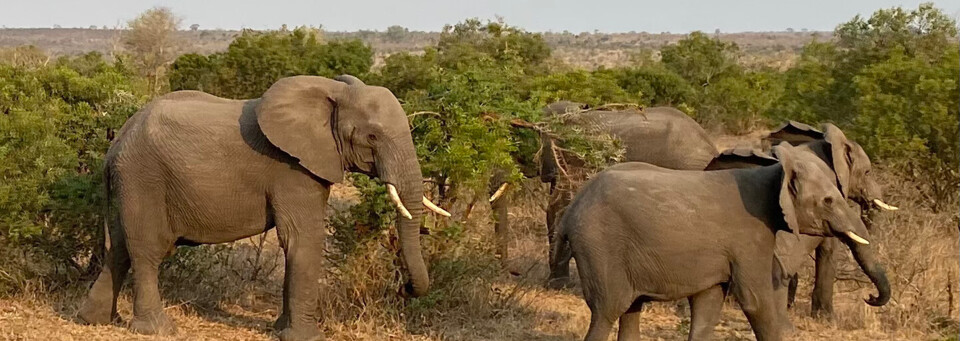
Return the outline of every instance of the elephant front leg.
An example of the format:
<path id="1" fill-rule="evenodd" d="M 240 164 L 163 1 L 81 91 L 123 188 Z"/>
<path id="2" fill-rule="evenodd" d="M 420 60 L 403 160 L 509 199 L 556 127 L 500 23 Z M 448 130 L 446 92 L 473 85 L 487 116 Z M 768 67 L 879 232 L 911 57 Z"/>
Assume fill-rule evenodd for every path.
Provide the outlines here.
<path id="1" fill-rule="evenodd" d="M 320 270 L 319 266 L 322 262 L 322 244 L 298 240 L 288 244 L 286 248 L 286 257 L 283 302 L 282 312 L 275 325 L 280 332 L 280 339 L 284 341 L 294 341 L 317 340 L 322 337 L 317 326 L 316 312 L 318 295 L 318 281 L 320 277 Z"/>
<path id="2" fill-rule="evenodd" d="M 834 258 L 837 242 L 836 238 L 824 238 L 822 243 L 816 248 L 816 274 L 814 287 L 811 299 L 812 304 L 811 309 L 811 315 L 814 317 L 830 317 L 833 313 L 833 294 L 836 271 Z"/>
<path id="3" fill-rule="evenodd" d="M 776 308 L 775 297 L 769 262 L 764 262 L 760 264 L 739 264 L 734 266 L 733 281 L 731 288 L 750 324 L 758 341 L 781 340 L 781 317 Z"/>
<path id="4" fill-rule="evenodd" d="M 285 272 L 283 298 L 281 313 L 274 326 L 279 332 L 279 336 L 282 341 L 302 341 L 323 339 L 317 324 L 318 282 L 320 278 L 325 236 L 323 220 L 324 204 L 326 198 L 310 197 L 307 201 L 299 198 L 281 197 L 277 200 L 288 205 L 277 207 L 277 212 L 287 213 L 276 216 L 278 239 L 285 253 Z M 299 206 L 290 206 L 301 202 L 310 202 L 315 203 L 310 210 L 304 210 Z"/>

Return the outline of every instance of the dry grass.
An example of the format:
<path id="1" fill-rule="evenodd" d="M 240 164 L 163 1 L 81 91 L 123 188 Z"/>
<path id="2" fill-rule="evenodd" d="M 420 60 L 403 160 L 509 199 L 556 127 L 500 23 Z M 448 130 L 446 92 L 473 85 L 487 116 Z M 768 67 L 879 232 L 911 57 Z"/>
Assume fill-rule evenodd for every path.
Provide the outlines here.
<path id="1" fill-rule="evenodd" d="M 507 269 L 501 269 L 493 253 L 493 230 L 487 207 L 477 207 L 457 238 L 449 237 L 447 229 L 423 238 L 430 264 L 434 290 L 426 297 L 405 300 L 397 295 L 402 279 L 396 263 L 394 234 L 378 236 L 363 243 L 355 255 L 331 260 L 322 282 L 319 325 L 329 340 L 581 340 L 589 323 L 589 312 L 577 289 L 554 291 L 541 288 L 547 276 L 543 189 L 531 181 L 517 197 L 521 205 L 510 210 L 515 237 Z M 123 326 L 82 326 L 75 321 L 76 309 L 86 291 L 82 285 L 51 291 L 33 281 L 29 290 L 16 296 L 0 298 L 0 340 L 270 340 L 276 338 L 270 327 L 277 315 L 283 272 L 282 261 L 273 233 L 268 233 L 262 243 L 258 237 L 226 245 L 184 249 L 163 267 L 162 290 L 168 313 L 178 323 L 180 332 L 175 338 L 131 335 Z M 799 340 L 919 340 L 956 339 L 958 284 L 958 212 L 934 213 L 912 198 L 919 197 L 916 186 L 888 172 L 879 171 L 888 199 L 902 209 L 875 217 L 874 235 L 893 286 L 893 298 L 887 306 L 878 309 L 865 305 L 861 299 L 874 292 L 863 280 L 847 251 L 840 267 L 841 281 L 837 282 L 836 319 L 831 321 L 808 318 L 812 260 L 803 271 L 795 309 L 790 313 L 798 331 L 788 338 Z M 647 339 L 684 340 L 689 321 L 676 315 L 671 304 L 652 304 L 644 312 L 642 330 Z M 715 335 L 720 340 L 753 340 L 753 334 L 738 307 L 728 304 Z M 342 209 L 355 199 L 349 188 L 339 187 L 332 206 Z M 743 137 L 720 137 L 721 147 L 753 144 L 758 133 Z M 120 300 L 120 314 L 128 320 L 132 315 L 129 287 Z"/>

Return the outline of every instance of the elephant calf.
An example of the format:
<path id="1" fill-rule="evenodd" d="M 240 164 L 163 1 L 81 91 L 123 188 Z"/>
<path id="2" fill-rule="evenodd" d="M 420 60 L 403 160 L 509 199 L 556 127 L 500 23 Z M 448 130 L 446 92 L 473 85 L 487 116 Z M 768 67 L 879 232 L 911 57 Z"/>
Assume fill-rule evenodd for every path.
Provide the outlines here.
<path id="1" fill-rule="evenodd" d="M 783 284 L 772 282 L 776 231 L 784 230 L 811 235 L 836 236 L 846 243 L 864 271 L 877 287 L 889 287 L 883 267 L 875 260 L 874 249 L 867 241 L 868 233 L 856 211 L 847 206 L 830 170 L 820 159 L 785 143 L 774 149 L 780 163 L 761 168 L 712 171 L 677 171 L 642 163 L 624 163 L 599 173 L 582 188 L 559 221 L 560 242 L 567 241 L 577 263 L 585 299 L 591 311 L 591 324 L 585 340 L 606 340 L 615 321 L 620 319 L 619 340 L 639 339 L 639 313 L 643 303 L 650 301 L 670 301 L 688 297 L 691 308 L 690 339 L 708 339 L 719 317 L 727 288 L 733 292 L 759 340 L 779 340 L 781 327 L 774 297 L 774 287 Z M 557 257 L 569 257 L 557 252 Z"/>

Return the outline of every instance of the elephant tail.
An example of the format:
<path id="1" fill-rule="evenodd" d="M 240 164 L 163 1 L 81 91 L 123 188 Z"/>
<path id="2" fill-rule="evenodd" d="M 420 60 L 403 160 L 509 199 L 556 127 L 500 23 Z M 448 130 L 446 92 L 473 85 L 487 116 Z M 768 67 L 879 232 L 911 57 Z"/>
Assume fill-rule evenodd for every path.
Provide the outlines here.
<path id="1" fill-rule="evenodd" d="M 112 247 L 111 242 L 111 236 L 109 223 L 112 218 L 111 212 L 112 200 L 112 169 L 110 162 L 106 162 L 103 172 L 103 183 L 105 192 L 104 197 L 102 211 L 103 209 L 103 222 L 104 242 L 103 246 L 104 254 L 104 259 L 106 259 L 106 253 Z"/>
<path id="2" fill-rule="evenodd" d="M 550 273 L 547 285 L 549 288 L 558 289 L 570 286 L 569 277 L 569 263 L 573 255 L 572 249 L 570 245 L 568 236 L 561 224 L 561 227 L 556 232 L 550 255 Z"/>

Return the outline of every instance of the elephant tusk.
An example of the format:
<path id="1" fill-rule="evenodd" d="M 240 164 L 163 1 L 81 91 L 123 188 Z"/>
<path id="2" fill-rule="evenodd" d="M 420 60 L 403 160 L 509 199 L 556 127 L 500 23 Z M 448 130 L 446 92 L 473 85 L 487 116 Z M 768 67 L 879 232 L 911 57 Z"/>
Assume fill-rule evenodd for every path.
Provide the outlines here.
<path id="1" fill-rule="evenodd" d="M 430 200 L 425 197 L 424 196 L 422 200 L 424 205 L 425 206 L 429 209 L 438 214 L 445 217 L 450 217 L 451 215 L 450 213 L 444 210 L 430 201 Z"/>
<path id="2" fill-rule="evenodd" d="M 395 186 L 391 184 L 387 184 L 387 188 L 391 199 L 397 207 L 402 215 L 408 219 L 412 219 L 412 215 L 410 213 L 405 207 L 402 202 L 398 194 L 397 190 Z"/>
<path id="3" fill-rule="evenodd" d="M 847 231 L 846 234 L 847 236 L 856 242 L 861 244 L 868 245 L 869 243 L 867 240 L 861 237 L 855 233 L 851 231 Z"/>
<path id="4" fill-rule="evenodd" d="M 488 202 L 492 202 L 498 199 L 505 191 L 508 187 L 509 183 L 503 183 L 498 189 L 488 200 Z"/>
<path id="5" fill-rule="evenodd" d="M 883 209 L 892 211 L 900 209 L 898 207 L 887 204 L 881 200 L 879 199 L 874 199 L 873 202 L 875 204 L 879 207 Z"/>

